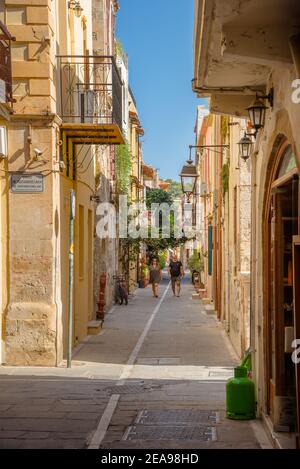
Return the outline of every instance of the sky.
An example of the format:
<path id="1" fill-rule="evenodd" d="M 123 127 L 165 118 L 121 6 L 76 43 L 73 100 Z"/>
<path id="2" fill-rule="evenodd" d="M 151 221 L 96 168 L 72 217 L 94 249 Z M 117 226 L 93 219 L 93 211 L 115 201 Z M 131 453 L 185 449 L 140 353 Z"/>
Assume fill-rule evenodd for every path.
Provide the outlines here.
<path id="1" fill-rule="evenodd" d="M 117 36 L 129 57 L 129 79 L 137 104 L 140 119 L 145 132 L 143 139 L 143 150 L 145 162 L 159 169 L 161 179 L 171 178 L 179 181 L 179 174 L 184 163 L 188 159 L 189 153 L 188 146 L 196 141 L 194 132 L 197 105 L 204 103 L 192 92 L 191 83 L 193 76 L 193 41 L 194 19 L 194 0 L 119 0 L 120 8 L 117 20 Z"/>

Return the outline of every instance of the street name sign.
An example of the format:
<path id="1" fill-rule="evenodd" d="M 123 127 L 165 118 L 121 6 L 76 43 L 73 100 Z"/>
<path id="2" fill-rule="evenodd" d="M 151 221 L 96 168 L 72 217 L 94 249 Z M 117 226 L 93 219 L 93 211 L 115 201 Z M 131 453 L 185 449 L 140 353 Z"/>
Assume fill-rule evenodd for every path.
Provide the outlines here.
<path id="1" fill-rule="evenodd" d="M 44 176 L 40 174 L 11 174 L 11 191 L 14 193 L 42 193 L 44 190 Z"/>

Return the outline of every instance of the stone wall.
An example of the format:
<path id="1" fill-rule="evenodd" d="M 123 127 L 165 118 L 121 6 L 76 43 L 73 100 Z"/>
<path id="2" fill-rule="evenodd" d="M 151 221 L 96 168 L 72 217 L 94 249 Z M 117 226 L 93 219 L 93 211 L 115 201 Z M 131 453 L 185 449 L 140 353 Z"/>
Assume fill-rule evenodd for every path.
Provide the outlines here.
<path id="1" fill-rule="evenodd" d="M 10 190 L 7 194 L 7 203 L 9 207 L 8 217 L 9 251 L 8 278 L 9 302 L 7 306 L 5 315 L 6 335 L 6 344 L 5 363 L 12 365 L 57 365 L 56 344 L 57 314 L 54 293 L 54 209 L 52 196 L 55 185 L 55 179 L 52 172 L 52 166 L 51 155 L 56 152 L 55 128 L 50 123 L 40 122 L 31 128 L 33 142 L 46 149 L 44 157 L 49 162 L 43 164 L 30 160 L 30 145 L 28 145 L 28 126 L 24 123 L 10 124 L 8 133 L 9 151 L 9 158 L 8 162 L 10 171 L 19 171 L 26 167 L 29 160 L 31 172 L 43 170 L 44 178 L 44 191 L 39 194 L 14 194 Z"/>

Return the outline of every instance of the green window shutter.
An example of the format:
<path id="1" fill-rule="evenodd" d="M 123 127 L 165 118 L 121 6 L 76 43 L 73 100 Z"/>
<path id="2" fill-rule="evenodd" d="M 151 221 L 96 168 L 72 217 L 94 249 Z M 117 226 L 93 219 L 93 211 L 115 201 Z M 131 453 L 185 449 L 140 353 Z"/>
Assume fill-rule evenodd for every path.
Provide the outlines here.
<path id="1" fill-rule="evenodd" d="M 211 276 L 213 272 L 213 226 L 211 225 L 209 225 L 208 230 L 208 275 Z"/>

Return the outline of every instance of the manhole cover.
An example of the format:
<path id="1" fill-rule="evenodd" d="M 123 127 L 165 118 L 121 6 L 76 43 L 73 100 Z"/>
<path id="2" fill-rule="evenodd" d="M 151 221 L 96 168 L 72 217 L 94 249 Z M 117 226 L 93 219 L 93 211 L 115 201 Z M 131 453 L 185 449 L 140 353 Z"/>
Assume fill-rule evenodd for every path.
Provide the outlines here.
<path id="1" fill-rule="evenodd" d="M 215 425 L 219 423 L 220 419 L 219 413 L 214 411 L 192 410 L 181 409 L 177 410 L 151 411 L 144 410 L 139 413 L 136 420 L 135 424 L 150 425 L 166 425 L 173 424 L 177 425 L 186 424 L 202 424 Z"/>
<path id="2" fill-rule="evenodd" d="M 123 437 L 123 440 L 133 441 L 136 440 L 149 440 L 153 441 L 160 440 L 184 440 L 188 441 L 192 440 L 205 441 L 217 441 L 217 433 L 215 427 L 201 426 L 148 426 L 138 425 L 129 427 Z"/>

